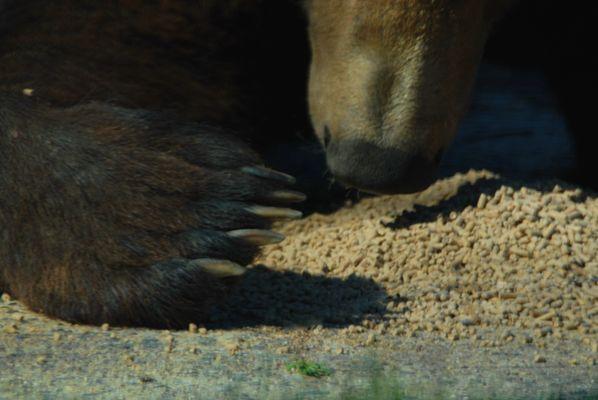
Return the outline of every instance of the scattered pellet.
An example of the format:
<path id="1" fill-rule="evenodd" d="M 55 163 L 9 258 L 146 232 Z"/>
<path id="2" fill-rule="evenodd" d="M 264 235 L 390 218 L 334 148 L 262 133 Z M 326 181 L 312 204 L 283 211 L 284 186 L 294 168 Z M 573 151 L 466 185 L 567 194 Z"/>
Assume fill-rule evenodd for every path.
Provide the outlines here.
<path id="1" fill-rule="evenodd" d="M 14 324 L 8 324 L 4 326 L 2 331 L 5 333 L 13 334 L 18 333 L 18 325 Z"/>
<path id="2" fill-rule="evenodd" d="M 546 362 L 546 358 L 544 356 L 540 355 L 536 355 L 534 358 L 534 362 L 537 363 L 544 363 Z"/>
<path id="3" fill-rule="evenodd" d="M 375 343 L 376 341 L 376 337 L 374 333 L 370 333 L 364 343 L 367 346 L 369 346 Z"/>

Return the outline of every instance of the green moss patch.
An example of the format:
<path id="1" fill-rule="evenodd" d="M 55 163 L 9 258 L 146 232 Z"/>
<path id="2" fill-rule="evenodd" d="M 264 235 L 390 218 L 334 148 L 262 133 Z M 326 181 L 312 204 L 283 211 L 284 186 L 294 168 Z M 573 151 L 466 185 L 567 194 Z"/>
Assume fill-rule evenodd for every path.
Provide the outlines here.
<path id="1" fill-rule="evenodd" d="M 293 373 L 298 373 L 304 376 L 319 378 L 329 376 L 332 372 L 330 369 L 318 363 L 304 360 L 300 360 L 287 364 L 286 370 Z"/>

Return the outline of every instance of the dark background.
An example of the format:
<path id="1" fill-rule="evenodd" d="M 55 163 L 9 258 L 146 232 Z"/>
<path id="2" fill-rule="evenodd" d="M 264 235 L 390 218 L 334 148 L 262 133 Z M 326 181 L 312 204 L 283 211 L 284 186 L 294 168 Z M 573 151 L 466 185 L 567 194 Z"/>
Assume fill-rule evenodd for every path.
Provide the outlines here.
<path id="1" fill-rule="evenodd" d="M 525 83 L 535 79 L 544 79 L 548 90 L 546 97 L 549 102 L 552 96 L 555 102 L 555 111 L 563 115 L 568 129 L 573 138 L 576 152 L 576 168 L 572 171 L 560 171 L 569 179 L 596 188 L 598 185 L 595 140 L 596 135 L 595 118 L 598 62 L 596 41 L 598 37 L 598 14 L 594 2 L 579 0 L 567 1 L 545 0 L 524 0 L 514 7 L 498 25 L 487 46 L 485 62 L 510 71 L 514 74 L 520 74 L 525 93 Z M 515 92 L 519 89 L 518 85 L 513 85 L 504 89 Z"/>

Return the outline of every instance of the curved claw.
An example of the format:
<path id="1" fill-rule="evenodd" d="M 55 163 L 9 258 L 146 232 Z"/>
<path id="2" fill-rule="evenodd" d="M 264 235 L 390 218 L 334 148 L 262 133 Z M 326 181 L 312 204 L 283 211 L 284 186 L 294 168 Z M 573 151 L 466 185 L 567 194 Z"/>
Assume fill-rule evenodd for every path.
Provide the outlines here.
<path id="1" fill-rule="evenodd" d="M 260 166 L 252 166 L 250 167 L 245 167 L 241 168 L 242 172 L 262 178 L 275 180 L 280 181 L 287 184 L 294 184 L 297 180 L 292 176 L 266 167 Z"/>
<path id="2" fill-rule="evenodd" d="M 217 278 L 226 278 L 231 277 L 240 276 L 246 273 L 247 269 L 237 264 L 227 260 L 211 259 L 198 259 L 190 262 L 191 265 L 195 266 L 199 266 L 202 270 L 211 275 Z"/>
<path id="3" fill-rule="evenodd" d="M 267 230 L 251 229 L 242 229 L 228 232 L 229 236 L 234 238 L 241 239 L 251 244 L 259 246 L 278 243 L 285 239 L 284 235 L 271 231 Z"/>
<path id="4" fill-rule="evenodd" d="M 252 213 L 266 218 L 283 219 L 300 219 L 303 215 L 303 213 L 299 211 L 293 209 L 261 206 L 252 206 L 247 208 L 247 210 Z"/>
<path id="5" fill-rule="evenodd" d="M 271 195 L 272 199 L 277 200 L 293 203 L 297 203 L 305 201 L 307 197 L 306 195 L 300 192 L 289 190 L 281 190 L 277 191 L 273 191 Z"/>

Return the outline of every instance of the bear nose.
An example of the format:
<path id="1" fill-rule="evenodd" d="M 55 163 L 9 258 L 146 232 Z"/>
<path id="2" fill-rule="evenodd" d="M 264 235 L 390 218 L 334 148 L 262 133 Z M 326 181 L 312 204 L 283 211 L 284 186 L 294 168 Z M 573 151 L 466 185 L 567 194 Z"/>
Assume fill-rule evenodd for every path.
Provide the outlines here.
<path id="1" fill-rule="evenodd" d="M 442 154 L 442 150 L 432 159 L 425 157 L 421 151 L 408 151 L 398 148 L 383 148 L 377 145 L 361 140 L 342 140 L 337 142 L 332 140 L 327 147 L 327 162 L 330 170 L 338 180 L 347 185 L 368 192 L 383 194 L 414 193 L 425 189 L 435 180 L 436 172 Z"/>

